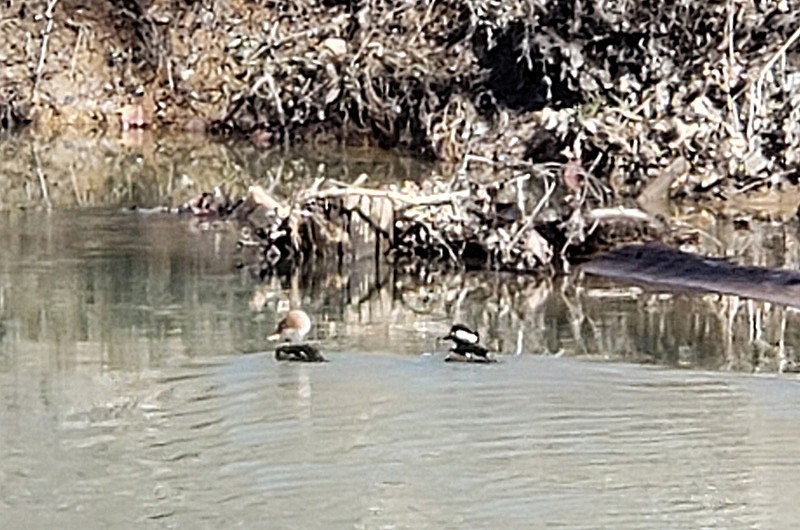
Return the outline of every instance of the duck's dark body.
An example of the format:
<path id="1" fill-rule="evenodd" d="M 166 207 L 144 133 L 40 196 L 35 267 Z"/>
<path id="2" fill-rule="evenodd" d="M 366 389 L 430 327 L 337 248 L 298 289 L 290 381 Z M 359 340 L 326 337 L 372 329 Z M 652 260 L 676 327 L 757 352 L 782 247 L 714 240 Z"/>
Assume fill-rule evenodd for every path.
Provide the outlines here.
<path id="1" fill-rule="evenodd" d="M 449 354 L 444 358 L 445 362 L 457 362 L 480 363 L 492 363 L 497 361 L 492 352 L 480 345 L 474 344 L 455 344 L 450 350 Z"/>
<path id="2" fill-rule="evenodd" d="M 326 362 L 325 357 L 313 346 L 306 344 L 285 344 L 277 347 L 275 351 L 275 359 L 279 361 L 306 362 Z"/>

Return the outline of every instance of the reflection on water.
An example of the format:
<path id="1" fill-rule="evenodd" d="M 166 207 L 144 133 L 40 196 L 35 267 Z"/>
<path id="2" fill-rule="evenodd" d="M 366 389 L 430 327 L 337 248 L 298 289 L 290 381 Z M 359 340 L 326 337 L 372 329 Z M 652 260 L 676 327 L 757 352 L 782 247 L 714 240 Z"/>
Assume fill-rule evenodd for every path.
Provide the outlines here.
<path id="1" fill-rule="evenodd" d="M 260 283 L 233 267 L 235 234 L 227 231 L 199 232 L 178 218 L 97 212 L 4 213 L 0 229 L 0 505 L 4 528 L 231 528 L 339 528 L 644 528 L 790 528 L 799 516 L 793 496 L 798 487 L 796 440 L 800 434 L 799 386 L 794 375 L 774 373 L 780 351 L 790 356 L 798 342 L 796 314 L 777 307 L 716 296 L 698 297 L 652 293 L 576 277 L 551 283 L 504 275 L 401 274 L 366 262 L 332 269 L 312 268 Z M 318 322 L 313 335 L 332 362 L 313 366 L 275 363 L 263 340 L 290 299 L 303 305 Z M 436 340 L 454 319 L 475 324 L 503 360 L 494 366 L 448 365 Z M 731 370 L 770 372 L 759 376 L 736 374 Z"/>
<path id="2" fill-rule="evenodd" d="M 11 208 L 42 209 L 49 205 L 56 207 L 117 206 L 127 207 L 134 205 L 148 207 L 181 204 L 203 191 L 208 191 L 219 185 L 234 195 L 241 195 L 253 182 L 288 194 L 320 177 L 352 183 L 363 172 L 371 185 L 426 176 L 432 169 L 429 165 L 409 158 L 373 149 L 311 147 L 289 151 L 277 149 L 265 150 L 246 143 L 227 144 L 211 142 L 206 137 L 159 137 L 144 131 L 132 131 L 120 139 L 109 138 L 61 137 L 43 139 L 35 137 L 15 136 L 0 139 L 0 210 Z"/>

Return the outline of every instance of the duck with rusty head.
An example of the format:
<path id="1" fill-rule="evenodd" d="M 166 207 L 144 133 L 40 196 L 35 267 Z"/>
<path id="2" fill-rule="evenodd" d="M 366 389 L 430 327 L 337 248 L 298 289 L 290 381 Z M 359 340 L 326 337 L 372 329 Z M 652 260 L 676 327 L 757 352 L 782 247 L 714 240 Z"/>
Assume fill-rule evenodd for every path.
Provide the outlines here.
<path id="1" fill-rule="evenodd" d="M 453 345 L 444 360 L 446 362 L 490 363 L 497 362 L 494 354 L 485 347 L 479 344 L 480 340 L 480 336 L 478 332 L 462 324 L 454 324 L 447 335 L 440 339 L 453 341 Z"/>
<path id="2" fill-rule="evenodd" d="M 306 335 L 310 332 L 312 325 L 311 319 L 306 312 L 300 309 L 293 309 L 279 322 L 275 332 L 267 338 L 272 341 L 281 340 L 287 343 L 278 346 L 275 351 L 275 358 L 279 361 L 310 362 L 325 362 L 326 360 L 316 347 L 302 342 Z"/>

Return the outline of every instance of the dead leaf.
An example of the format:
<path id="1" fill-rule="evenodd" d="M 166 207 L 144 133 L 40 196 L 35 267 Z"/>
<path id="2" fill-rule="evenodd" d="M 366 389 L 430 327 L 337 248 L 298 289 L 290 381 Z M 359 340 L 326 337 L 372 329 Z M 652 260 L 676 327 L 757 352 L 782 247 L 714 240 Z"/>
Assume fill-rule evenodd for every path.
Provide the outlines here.
<path id="1" fill-rule="evenodd" d="M 324 40 L 322 44 L 323 49 L 331 53 L 334 58 L 339 59 L 343 57 L 347 52 L 347 43 L 343 39 L 339 38 L 332 37 Z"/>

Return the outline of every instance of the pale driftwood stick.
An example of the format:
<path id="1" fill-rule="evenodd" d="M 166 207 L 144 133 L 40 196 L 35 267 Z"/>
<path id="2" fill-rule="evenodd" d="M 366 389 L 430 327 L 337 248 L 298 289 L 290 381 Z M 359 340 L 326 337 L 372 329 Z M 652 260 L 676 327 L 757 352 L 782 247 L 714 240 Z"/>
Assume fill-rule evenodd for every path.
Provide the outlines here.
<path id="1" fill-rule="evenodd" d="M 47 210 L 52 210 L 52 204 L 50 200 L 44 175 L 41 169 L 37 167 L 37 173 L 39 180 L 41 191 Z"/>
<path id="2" fill-rule="evenodd" d="M 408 207 L 433 205 L 447 203 L 456 200 L 464 199 L 470 196 L 469 190 L 465 190 L 443 193 L 420 197 L 415 197 L 411 195 L 400 192 L 388 190 L 379 190 L 354 186 L 340 188 L 332 188 L 311 192 L 303 192 L 298 195 L 297 201 L 302 203 L 309 200 L 318 199 L 324 199 L 345 197 L 351 195 L 359 195 L 369 197 L 385 198 Z"/>
<path id="3" fill-rule="evenodd" d="M 78 186 L 76 174 L 74 164 L 70 164 L 70 178 L 73 189 L 73 192 L 78 206 L 84 206 L 82 197 L 78 188 Z"/>
<path id="4" fill-rule="evenodd" d="M 597 208 L 587 212 L 586 217 L 593 221 L 600 221 L 616 219 L 626 219 L 660 225 L 661 223 L 654 217 L 642 210 L 635 208 L 629 208 L 620 207 L 616 208 Z"/>
<path id="5" fill-rule="evenodd" d="M 518 230 L 511 240 L 507 248 L 507 252 L 513 249 L 521 238 L 533 224 L 537 216 L 546 203 L 548 202 L 550 197 L 556 188 L 556 183 L 554 182 L 548 186 L 540 200 L 534 208 L 524 225 Z"/>
<path id="6" fill-rule="evenodd" d="M 260 245 L 261 243 L 256 241 L 244 239 L 239 239 L 238 242 L 242 247 L 256 247 Z"/>
<path id="7" fill-rule="evenodd" d="M 468 154 L 465 155 L 464 159 L 468 162 L 472 161 L 479 162 L 489 165 L 495 165 L 496 163 L 492 160 L 486 157 L 477 155 Z"/>
<path id="8" fill-rule="evenodd" d="M 46 21 L 45 27 L 42 33 L 42 40 L 38 62 L 35 71 L 34 88 L 33 86 L 34 97 L 37 93 L 38 87 L 40 81 L 46 58 L 48 45 L 53 25 L 53 12 L 58 0 L 48 0 L 46 10 L 44 14 Z"/>
<path id="9" fill-rule="evenodd" d="M 259 185 L 254 185 L 249 187 L 249 192 L 251 197 L 255 203 L 275 211 L 280 218 L 287 218 L 292 214 L 293 208 L 276 199 L 271 195 L 265 191 L 263 187 Z"/>
<path id="10" fill-rule="evenodd" d="M 34 149 L 33 155 L 36 167 L 36 171 L 38 178 L 43 201 L 48 211 L 52 209 L 52 204 L 50 200 L 45 176 L 41 168 L 41 162 L 37 152 Z"/>

